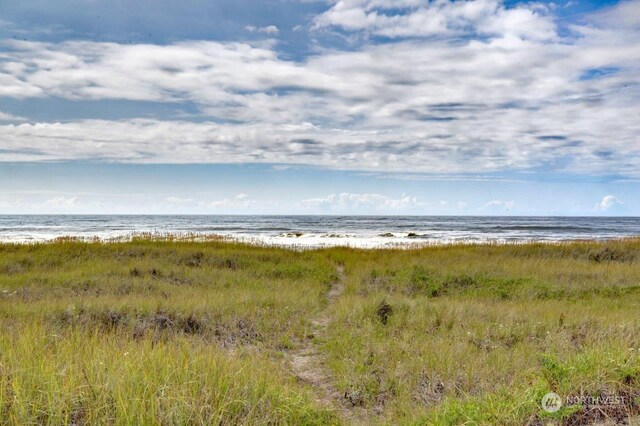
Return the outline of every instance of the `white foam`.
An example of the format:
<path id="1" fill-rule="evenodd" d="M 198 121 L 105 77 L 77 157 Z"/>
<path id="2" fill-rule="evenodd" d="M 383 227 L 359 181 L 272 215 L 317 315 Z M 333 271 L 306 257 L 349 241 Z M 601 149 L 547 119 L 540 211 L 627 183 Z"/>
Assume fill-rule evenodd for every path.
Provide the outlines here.
<path id="1" fill-rule="evenodd" d="M 24 244 L 49 242 L 64 238 L 70 238 L 82 241 L 116 242 L 129 241 L 135 238 L 166 239 L 205 241 L 218 238 L 223 240 L 240 242 L 257 245 L 305 249 L 336 247 L 367 248 L 414 248 L 426 246 L 465 243 L 507 243 L 505 239 L 451 238 L 423 238 L 407 237 L 405 233 L 397 233 L 393 237 L 376 235 L 348 234 L 304 234 L 297 236 L 293 233 L 274 235 L 261 234 L 211 233 L 191 233 L 169 232 L 139 233 L 127 231 L 104 231 L 106 232 L 65 234 L 43 233 L 34 234 L 18 233 L 0 235 L 0 242 Z"/>

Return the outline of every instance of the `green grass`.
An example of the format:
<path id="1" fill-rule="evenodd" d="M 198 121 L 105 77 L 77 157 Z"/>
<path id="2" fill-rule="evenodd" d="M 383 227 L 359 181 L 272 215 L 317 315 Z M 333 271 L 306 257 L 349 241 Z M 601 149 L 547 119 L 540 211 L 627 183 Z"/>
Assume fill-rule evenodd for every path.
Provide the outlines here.
<path id="1" fill-rule="evenodd" d="M 313 328 L 311 319 L 323 310 L 331 320 L 326 333 L 313 339 L 343 399 L 335 404 L 366 411 L 368 424 L 523 424 L 529 421 L 574 423 L 591 412 L 582 407 L 565 407 L 551 416 L 540 409 L 540 398 L 550 390 L 564 396 L 624 395 L 625 406 L 604 409 L 612 417 L 614 408 L 637 415 L 640 391 L 640 240 L 599 243 L 443 246 L 412 250 L 359 250 L 342 248 L 308 251 L 294 251 L 215 241 L 193 242 L 138 239 L 131 242 L 85 243 L 70 240 L 36 245 L 0 245 L 0 424 L 337 424 L 349 421 L 316 400 L 319 392 L 292 376 L 286 356 L 304 345 Z M 325 298 L 340 264 L 345 266 L 345 293 L 330 305 Z"/>

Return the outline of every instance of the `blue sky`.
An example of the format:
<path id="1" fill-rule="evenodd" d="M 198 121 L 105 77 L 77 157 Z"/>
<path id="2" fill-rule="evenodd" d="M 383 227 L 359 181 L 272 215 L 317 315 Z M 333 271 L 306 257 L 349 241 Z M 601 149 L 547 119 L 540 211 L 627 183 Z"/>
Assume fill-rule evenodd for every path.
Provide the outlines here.
<path id="1" fill-rule="evenodd" d="M 501 2 L 497 0 L 441 1 L 412 0 L 266 1 L 75 0 L 0 2 L 0 213 L 172 213 L 580 215 L 640 215 L 640 1 Z"/>

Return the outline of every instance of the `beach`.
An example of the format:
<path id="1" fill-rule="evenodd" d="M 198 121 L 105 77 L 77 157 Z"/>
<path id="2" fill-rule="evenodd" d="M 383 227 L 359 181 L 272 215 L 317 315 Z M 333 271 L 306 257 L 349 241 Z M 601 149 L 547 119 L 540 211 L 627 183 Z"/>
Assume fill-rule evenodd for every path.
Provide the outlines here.
<path id="1" fill-rule="evenodd" d="M 342 216 L 294 215 L 268 216 L 224 215 L 0 215 L 0 242 L 30 243 L 51 241 L 64 236 L 86 240 L 115 241 L 129 240 L 133 237 L 200 239 L 219 238 L 259 245 L 306 249 L 342 246 L 357 248 L 412 248 L 448 244 L 472 243 L 483 244 L 518 244 L 530 242 L 557 242 L 583 240 L 595 240 L 602 241 L 640 236 L 640 217 L 552 217 L 539 216 L 523 217 L 495 216 Z"/>

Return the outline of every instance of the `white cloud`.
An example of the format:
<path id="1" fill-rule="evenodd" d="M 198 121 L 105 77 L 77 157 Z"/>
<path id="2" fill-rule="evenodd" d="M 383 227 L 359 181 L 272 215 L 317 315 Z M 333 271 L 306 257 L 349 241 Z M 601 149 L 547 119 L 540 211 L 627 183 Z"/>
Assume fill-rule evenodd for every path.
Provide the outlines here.
<path id="1" fill-rule="evenodd" d="M 58 196 L 45 200 L 43 204 L 48 207 L 59 208 L 68 208 L 77 207 L 79 203 L 78 202 L 78 197 L 73 196 L 73 197 Z"/>
<path id="2" fill-rule="evenodd" d="M 192 203 L 194 200 L 191 198 L 183 198 L 174 196 L 170 196 L 165 198 L 165 202 L 172 205 L 180 205 Z"/>
<path id="3" fill-rule="evenodd" d="M 236 195 L 232 198 L 227 198 L 206 203 L 206 207 L 214 209 L 246 209 L 254 205 L 255 203 L 247 194 L 241 193 Z"/>
<path id="4" fill-rule="evenodd" d="M 273 35 L 279 33 L 279 29 L 275 25 L 271 25 L 263 27 L 258 27 L 251 25 L 249 25 L 245 27 L 245 29 L 250 32 L 260 32 Z"/>
<path id="5" fill-rule="evenodd" d="M 301 202 L 302 206 L 306 208 L 312 208 L 322 210 L 357 210 L 359 209 L 391 211 L 400 211 L 414 208 L 426 205 L 418 201 L 416 197 L 403 194 L 400 198 L 392 198 L 384 195 L 373 193 L 340 193 L 338 194 L 331 194 L 324 197 L 306 199 Z"/>
<path id="6" fill-rule="evenodd" d="M 536 40 L 548 40 L 556 37 L 555 22 L 547 13 L 546 7 L 536 4 L 531 5 L 523 4 L 507 9 L 500 0 L 437 1 L 421 0 L 390 1 L 370 0 L 339 0 L 327 11 L 315 19 L 315 28 L 336 27 L 349 31 L 365 31 L 372 34 L 390 37 L 411 37 L 443 35 L 480 34 L 505 37 L 510 36 Z"/>
<path id="7" fill-rule="evenodd" d="M 625 0 L 616 5 L 616 7 L 608 8 L 595 14 L 592 18 L 596 23 L 607 26 L 614 26 L 619 29 L 627 29 L 631 30 L 640 28 L 640 2 L 636 0 Z"/>
<path id="8" fill-rule="evenodd" d="M 506 210 L 508 210 L 512 209 L 517 205 L 514 201 L 510 200 L 511 201 L 497 200 L 493 200 L 486 203 L 484 207 L 493 207 L 502 208 Z"/>
<path id="9" fill-rule="evenodd" d="M 0 208 L 4 209 L 7 214 L 42 214 L 55 213 L 76 214 L 113 213 L 116 206 L 107 202 L 97 194 L 90 194 L 86 193 L 75 195 L 71 193 L 60 193 L 56 191 L 29 191 L 25 192 L 8 192 L 0 195 Z M 144 209 L 139 211 L 143 213 Z"/>
<path id="10" fill-rule="evenodd" d="M 7 212 L 22 208 L 25 206 L 25 201 L 23 197 L 10 197 L 0 196 L 0 207 Z"/>
<path id="11" fill-rule="evenodd" d="M 388 35 L 442 28 L 447 37 L 403 39 L 378 45 L 369 44 L 347 51 L 325 49 L 300 62 L 279 57 L 273 41 L 250 44 L 195 41 L 159 46 L 76 41 L 59 43 L 5 41 L 0 58 L 0 97 L 59 97 L 77 100 L 111 99 L 193 103 L 211 120 L 200 122 L 142 119 L 0 124 L 0 161 L 42 161 L 96 158 L 124 162 L 158 163 L 189 162 L 306 164 L 343 169 L 451 174 L 539 168 L 562 173 L 614 173 L 626 176 L 640 176 L 639 111 L 640 87 L 640 30 L 631 17 L 618 26 L 615 18 L 640 2 L 625 3 L 592 18 L 589 24 L 573 27 L 569 37 L 556 34 L 551 12 L 531 4 L 509 9 L 495 0 L 475 0 L 464 2 L 409 0 L 347 0 L 334 3 L 328 13 L 354 13 L 348 22 L 355 29 Z M 613 71 L 597 78 L 584 78 L 590 71 L 605 68 Z M 347 27 L 332 20 L 322 25 Z M 390 8 L 406 8 L 402 17 Z M 357 11 L 364 12 L 364 23 L 358 22 Z"/>
<path id="12" fill-rule="evenodd" d="M 607 195 L 603 197 L 603 198 L 600 202 L 595 205 L 595 210 L 605 211 L 610 209 L 616 205 L 624 204 L 614 196 L 612 195 Z"/>
<path id="13" fill-rule="evenodd" d="M 18 116 L 0 111 L 0 122 L 3 121 L 19 122 L 26 121 L 25 117 Z"/>

